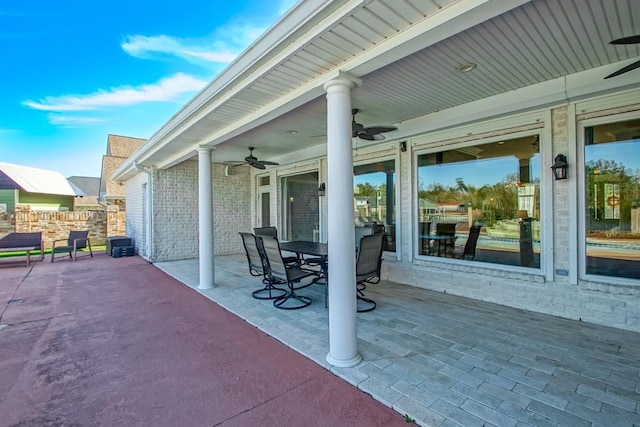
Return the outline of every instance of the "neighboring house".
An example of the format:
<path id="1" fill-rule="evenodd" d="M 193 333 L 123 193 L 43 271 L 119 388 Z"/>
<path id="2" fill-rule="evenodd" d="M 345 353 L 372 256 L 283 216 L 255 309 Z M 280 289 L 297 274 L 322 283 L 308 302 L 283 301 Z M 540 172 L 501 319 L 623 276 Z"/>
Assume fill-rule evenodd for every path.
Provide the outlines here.
<path id="1" fill-rule="evenodd" d="M 213 256 L 243 252 L 238 232 L 266 225 L 277 225 L 282 239 L 299 238 L 311 241 L 314 229 L 329 246 L 329 363 L 342 367 L 358 364 L 356 328 L 354 234 L 347 232 L 354 222 L 353 173 L 382 173 L 385 181 L 386 226 L 397 230 L 395 250 L 384 254 L 383 277 L 399 283 L 505 305 L 640 332 L 640 178 L 640 69 L 606 79 L 609 75 L 639 59 L 639 44 L 610 45 L 611 40 L 640 34 L 640 19 L 629 19 L 637 9 L 637 0 L 436 1 L 398 2 L 391 11 L 388 0 L 360 2 L 301 0 L 176 114 L 114 172 L 113 180 L 126 181 L 127 227 L 141 255 L 155 262 L 199 257 L 200 289 L 214 287 Z M 435 190 L 447 197 L 439 198 L 473 208 L 467 222 L 483 216 L 503 228 L 496 239 L 482 233 L 475 259 L 455 259 L 421 252 L 420 224 L 438 207 L 427 201 Z M 255 158 L 280 163 L 266 168 L 234 167 L 232 174 L 224 161 L 243 161 L 251 146 Z M 392 125 L 398 129 L 383 134 L 359 134 L 373 125 Z M 465 242 L 469 224 L 460 224 L 456 245 Z M 291 214 L 300 203 L 315 219 Z M 553 177 L 551 166 L 568 173 L 565 180 Z M 326 194 L 309 198 L 322 183 Z M 539 228 L 539 238 L 533 240 L 531 229 Z"/>
<path id="2" fill-rule="evenodd" d="M 133 153 L 147 140 L 138 138 L 121 136 L 109 134 L 107 140 L 107 146 L 106 153 L 102 158 L 101 175 L 99 185 L 99 194 L 98 201 L 104 204 L 111 205 L 117 205 L 124 210 L 125 204 L 125 192 L 124 181 L 111 179 L 111 174 Z"/>
<path id="3" fill-rule="evenodd" d="M 104 206 L 100 205 L 98 201 L 98 197 L 100 189 L 100 177 L 71 176 L 66 179 L 73 184 L 84 193 L 84 196 L 76 197 L 74 201 L 74 210 L 103 210 Z"/>
<path id="4" fill-rule="evenodd" d="M 75 197 L 84 196 L 82 191 L 58 172 L 30 167 L 6 163 L 0 163 L 0 207 L 8 212 L 13 212 L 18 205 L 30 206 L 32 210 L 48 210 L 52 211 L 73 210 Z"/>

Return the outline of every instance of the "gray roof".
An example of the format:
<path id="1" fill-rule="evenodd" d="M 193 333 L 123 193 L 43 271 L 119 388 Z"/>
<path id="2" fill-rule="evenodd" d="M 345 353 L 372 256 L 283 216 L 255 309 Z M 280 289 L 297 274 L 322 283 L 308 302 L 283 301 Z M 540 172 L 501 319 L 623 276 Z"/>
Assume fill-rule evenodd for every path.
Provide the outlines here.
<path id="1" fill-rule="evenodd" d="M 97 196 L 99 194 L 100 186 L 100 178 L 98 177 L 72 176 L 66 179 L 73 184 L 81 191 L 86 195 L 93 195 Z"/>
<path id="2" fill-rule="evenodd" d="M 84 196 L 84 193 L 72 183 L 68 182 L 64 176 L 58 172 L 30 167 L 0 162 L 0 172 L 3 176 L 0 182 L 2 189 L 20 189 L 26 192 L 33 193 L 62 195 L 75 196 Z"/>

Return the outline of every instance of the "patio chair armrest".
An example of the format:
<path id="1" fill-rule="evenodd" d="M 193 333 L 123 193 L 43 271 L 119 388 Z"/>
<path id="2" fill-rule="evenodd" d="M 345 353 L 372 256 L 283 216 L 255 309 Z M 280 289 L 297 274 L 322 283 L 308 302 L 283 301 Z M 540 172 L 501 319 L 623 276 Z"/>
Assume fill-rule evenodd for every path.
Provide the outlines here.
<path id="1" fill-rule="evenodd" d="M 56 243 L 63 242 L 67 242 L 67 239 L 57 239 L 52 242 L 52 246 L 55 247 Z"/>

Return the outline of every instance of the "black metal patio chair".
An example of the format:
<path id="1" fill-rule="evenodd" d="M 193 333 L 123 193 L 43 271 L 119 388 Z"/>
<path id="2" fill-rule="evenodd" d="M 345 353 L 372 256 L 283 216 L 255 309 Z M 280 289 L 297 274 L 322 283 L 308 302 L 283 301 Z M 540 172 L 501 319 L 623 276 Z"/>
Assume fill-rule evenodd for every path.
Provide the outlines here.
<path id="1" fill-rule="evenodd" d="M 312 300 L 309 297 L 297 294 L 296 291 L 311 285 L 313 281 L 307 284 L 295 286 L 303 279 L 312 276 L 316 277 L 313 272 L 301 269 L 298 265 L 287 265 L 284 261 L 281 252 L 278 240 L 274 237 L 266 237 L 262 239 L 264 251 L 266 256 L 266 264 L 268 271 L 268 277 L 272 282 L 279 281 L 286 283 L 289 288 L 287 294 L 281 297 L 274 299 L 273 303 L 276 308 L 290 310 L 303 308 L 311 304 Z"/>
<path id="2" fill-rule="evenodd" d="M 367 284 L 377 284 L 381 279 L 381 270 L 382 258 L 385 234 L 372 234 L 363 236 L 360 242 L 360 248 L 356 264 L 356 284 L 357 300 L 364 302 L 364 307 L 358 307 L 357 312 L 366 312 L 374 310 L 377 305 L 375 301 L 369 298 L 365 297 L 364 292 Z"/>
<path id="3" fill-rule="evenodd" d="M 453 256 L 460 259 L 471 260 L 475 258 L 476 247 L 482 225 L 474 225 L 470 227 L 470 228 L 468 237 L 464 247 L 461 251 L 456 247 L 453 252 Z"/>
<path id="4" fill-rule="evenodd" d="M 248 263 L 250 274 L 255 277 L 263 276 L 262 282 L 266 286 L 252 292 L 252 297 L 258 299 L 273 299 L 281 297 L 288 293 L 285 289 L 278 288 L 268 275 L 268 270 L 266 264 L 266 259 L 263 254 L 264 250 L 261 248 L 262 244 L 262 239 L 250 233 L 240 232 Z M 279 282 L 283 284 L 284 282 Z"/>
<path id="5" fill-rule="evenodd" d="M 267 226 L 265 227 L 254 227 L 254 232 L 256 237 L 272 237 L 278 239 L 278 235 L 277 228 L 273 226 Z M 298 264 L 302 261 L 296 256 L 284 256 L 283 259 L 286 264 Z"/>

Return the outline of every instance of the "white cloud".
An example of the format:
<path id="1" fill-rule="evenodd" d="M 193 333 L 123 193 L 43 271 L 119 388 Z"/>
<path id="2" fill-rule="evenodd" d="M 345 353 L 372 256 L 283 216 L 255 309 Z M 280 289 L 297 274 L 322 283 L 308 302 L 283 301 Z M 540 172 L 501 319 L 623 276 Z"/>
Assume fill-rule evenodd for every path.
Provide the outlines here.
<path id="1" fill-rule="evenodd" d="M 56 125 L 61 125 L 67 127 L 71 127 L 87 125 L 93 124 L 106 121 L 100 118 L 94 117 L 89 117 L 73 116 L 54 114 L 49 114 L 48 117 L 50 123 Z"/>
<path id="2" fill-rule="evenodd" d="M 221 42 L 190 41 L 185 39 L 179 39 L 165 35 L 153 36 L 134 35 L 127 37 L 126 41 L 121 44 L 122 49 L 130 55 L 139 58 L 154 58 L 166 56 L 172 56 L 181 58 L 192 63 L 212 62 L 221 63 L 229 63 L 237 56 L 238 48 L 234 49 Z"/>
<path id="3" fill-rule="evenodd" d="M 175 100 L 182 94 L 196 92 L 205 86 L 207 82 L 182 73 L 178 73 L 154 84 L 142 85 L 135 87 L 125 87 L 111 88 L 107 90 L 100 90 L 96 93 L 85 95 L 70 95 L 54 97 L 46 97 L 37 101 L 28 100 L 23 102 L 24 105 L 33 109 L 56 112 L 81 111 L 96 110 L 104 107 L 127 106 L 151 102 L 165 102 Z"/>

